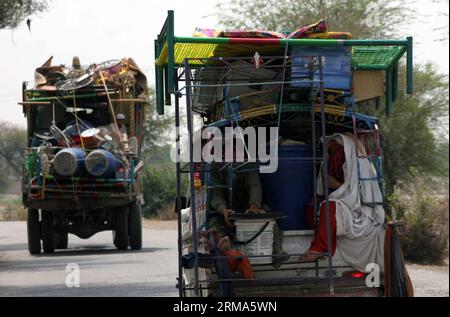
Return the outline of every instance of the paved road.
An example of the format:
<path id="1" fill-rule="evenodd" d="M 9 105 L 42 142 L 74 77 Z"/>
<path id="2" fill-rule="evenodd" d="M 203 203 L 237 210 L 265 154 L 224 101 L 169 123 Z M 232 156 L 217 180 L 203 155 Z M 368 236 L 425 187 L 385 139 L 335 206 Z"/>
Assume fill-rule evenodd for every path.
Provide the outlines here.
<path id="1" fill-rule="evenodd" d="M 143 249 L 139 251 L 133 251 L 119 252 L 114 249 L 111 232 L 100 233 L 87 240 L 82 240 L 73 235 L 69 235 L 69 250 L 58 250 L 55 254 L 34 256 L 29 255 L 27 248 L 26 227 L 26 222 L 0 222 L 0 296 L 173 296 L 177 296 L 176 281 L 177 270 L 176 231 L 170 228 L 169 230 L 155 226 L 145 227 L 143 233 Z M 80 269 L 80 288 L 68 288 L 65 282 L 67 275 L 66 266 L 71 263 L 76 263 Z"/>
<path id="2" fill-rule="evenodd" d="M 82 240 L 74 236 L 69 235 L 69 249 L 57 251 L 54 255 L 30 256 L 27 249 L 26 222 L 0 222 L 0 296 L 178 296 L 175 286 L 175 278 L 177 274 L 176 230 L 174 222 L 146 222 L 144 229 L 144 245 L 142 251 L 117 252 L 112 245 L 111 232 L 100 233 L 87 240 Z M 449 296 L 449 274 L 448 267 L 408 265 L 408 269 L 414 285 L 416 296 Z M 76 263 L 80 268 L 80 288 L 68 288 L 65 283 L 67 273 L 66 266 L 71 263 Z"/>

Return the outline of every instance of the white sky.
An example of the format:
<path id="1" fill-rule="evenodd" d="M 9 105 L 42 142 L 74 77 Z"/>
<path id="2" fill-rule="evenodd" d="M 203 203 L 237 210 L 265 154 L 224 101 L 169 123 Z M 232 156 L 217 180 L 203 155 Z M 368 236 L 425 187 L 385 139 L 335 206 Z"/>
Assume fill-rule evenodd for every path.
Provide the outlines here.
<path id="1" fill-rule="evenodd" d="M 80 57 L 82 64 L 86 64 L 125 57 L 133 57 L 139 66 L 147 73 L 150 84 L 154 83 L 152 67 L 154 59 L 154 39 L 159 32 L 166 17 L 168 10 L 173 9 L 175 13 L 175 35 L 190 36 L 195 27 L 215 27 L 217 23 L 213 17 L 204 17 L 213 13 L 215 0 L 166 0 L 162 1 L 136 0 L 121 1 L 117 0 L 53 0 L 53 5 L 49 11 L 32 18 L 32 30 L 30 34 L 24 22 L 17 30 L 0 30 L 0 120 L 13 122 L 25 126 L 26 122 L 17 103 L 21 98 L 21 81 L 33 81 L 34 69 L 44 63 L 50 56 L 54 56 L 54 64 L 70 64 L 73 56 L 76 55 Z M 447 17 L 442 14 L 448 12 L 448 2 L 436 3 L 426 0 L 420 0 L 412 3 L 418 16 L 402 30 L 402 34 L 414 36 L 415 46 L 414 57 L 416 62 L 432 61 L 438 65 L 441 71 L 448 74 L 448 42 L 435 41 L 448 31 L 433 32 L 435 27 L 448 26 Z"/>

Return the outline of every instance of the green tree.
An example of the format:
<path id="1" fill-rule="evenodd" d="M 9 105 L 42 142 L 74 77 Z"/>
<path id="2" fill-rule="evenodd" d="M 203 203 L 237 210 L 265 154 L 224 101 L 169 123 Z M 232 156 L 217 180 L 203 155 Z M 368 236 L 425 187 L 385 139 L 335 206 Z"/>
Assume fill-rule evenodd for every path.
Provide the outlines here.
<path id="1" fill-rule="evenodd" d="M 17 178 L 20 178 L 22 161 L 23 161 L 24 148 L 26 147 L 26 133 L 25 129 L 7 122 L 0 122 L 0 131 L 3 131 L 0 135 L 0 157 L 12 170 Z"/>
<path id="2" fill-rule="evenodd" d="M 0 193 L 6 189 L 14 182 L 21 178 L 21 167 L 23 160 L 24 149 L 26 145 L 26 131 L 22 128 L 6 122 L 0 122 L 0 140 Z"/>
<path id="3" fill-rule="evenodd" d="M 174 120 L 172 116 L 167 115 L 163 116 L 158 115 L 156 108 L 156 103 L 154 91 L 153 89 L 149 89 L 149 103 L 146 109 L 146 119 L 144 127 L 145 131 L 144 135 L 144 139 L 142 147 L 143 153 L 143 157 L 147 160 L 152 160 L 153 156 L 159 156 L 164 155 L 160 152 L 164 147 L 170 140 L 171 135 L 169 133 L 172 128 L 174 124 Z"/>
<path id="4" fill-rule="evenodd" d="M 375 0 L 304 0 L 300 1 L 290 0 L 267 1 L 263 0 L 232 0 L 228 1 L 220 1 L 216 6 L 216 15 L 222 28 L 257 28 L 278 31 L 293 31 L 301 27 L 315 22 L 321 19 L 326 19 L 331 29 L 335 31 L 346 31 L 351 32 L 354 38 L 379 38 L 397 34 L 400 25 L 407 21 L 410 13 L 405 1 Z"/>
<path id="5" fill-rule="evenodd" d="M 436 176 L 448 176 L 448 139 L 441 135 L 445 128 L 442 119 L 448 115 L 448 80 L 447 76 L 440 74 L 432 64 L 416 65 L 414 82 L 415 92 L 411 97 L 401 92 L 398 100 L 393 107 L 393 113 L 387 117 L 383 111 L 376 113 L 380 120 L 384 161 L 383 169 L 387 192 L 392 193 L 396 185 L 413 181 L 415 177 Z M 400 70 L 400 87 L 404 87 L 405 72 Z"/>
<path id="6" fill-rule="evenodd" d="M 144 186 L 144 196 L 145 204 L 143 210 L 144 216 L 148 217 L 156 214 L 159 209 L 175 201 L 176 193 L 176 175 L 173 166 L 166 164 L 158 165 L 151 164 L 146 167 L 143 184 Z"/>
<path id="7" fill-rule="evenodd" d="M 0 3 L 0 29 L 9 28 L 15 28 L 28 17 L 32 16 L 39 12 L 45 11 L 48 7 L 49 1 L 45 0 L 2 0 Z"/>
<path id="8" fill-rule="evenodd" d="M 176 195 L 176 173 L 175 166 L 170 159 L 171 137 L 174 137 L 170 133 L 174 125 L 174 120 L 171 115 L 161 116 L 157 114 L 154 91 L 150 89 L 149 98 L 149 104 L 146 110 L 146 122 L 144 127 L 145 131 L 142 156 L 146 165 L 143 177 L 143 192 L 145 204 L 142 211 L 147 218 L 156 214 L 158 210 L 174 202 Z"/>

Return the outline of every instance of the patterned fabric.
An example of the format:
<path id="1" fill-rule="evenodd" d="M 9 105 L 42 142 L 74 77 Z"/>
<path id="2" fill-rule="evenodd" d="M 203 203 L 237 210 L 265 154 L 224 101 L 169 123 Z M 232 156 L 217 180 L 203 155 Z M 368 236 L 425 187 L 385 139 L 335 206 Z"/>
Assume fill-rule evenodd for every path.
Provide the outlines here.
<path id="1" fill-rule="evenodd" d="M 346 32 L 328 32 L 328 25 L 325 20 L 319 20 L 318 22 L 301 28 L 291 33 L 283 33 L 261 30 L 225 30 L 202 28 L 196 28 L 192 35 L 195 37 L 210 37 L 233 38 L 265 38 L 288 39 L 299 39 L 303 38 L 316 39 L 352 39 L 351 34 Z"/>
<path id="2" fill-rule="evenodd" d="M 269 31 L 255 30 L 226 30 L 222 32 L 221 32 L 218 37 L 227 38 L 272 38 L 285 39 L 286 37 L 284 34 L 276 32 Z"/>
<path id="3" fill-rule="evenodd" d="M 310 35 L 313 34 L 319 33 L 323 33 L 327 32 L 328 27 L 327 23 L 323 20 L 321 20 L 311 25 L 303 27 L 293 32 L 289 35 L 288 39 L 296 39 L 305 38 Z"/>
<path id="4" fill-rule="evenodd" d="M 211 38 L 217 37 L 221 32 L 221 30 L 216 29 L 200 28 L 196 28 L 194 32 L 193 33 L 193 37 L 213 37 Z"/>
<path id="5" fill-rule="evenodd" d="M 311 34 L 305 37 L 305 38 L 312 39 L 352 39 L 352 37 L 350 33 L 346 32 L 327 32 L 323 33 L 319 33 Z"/>

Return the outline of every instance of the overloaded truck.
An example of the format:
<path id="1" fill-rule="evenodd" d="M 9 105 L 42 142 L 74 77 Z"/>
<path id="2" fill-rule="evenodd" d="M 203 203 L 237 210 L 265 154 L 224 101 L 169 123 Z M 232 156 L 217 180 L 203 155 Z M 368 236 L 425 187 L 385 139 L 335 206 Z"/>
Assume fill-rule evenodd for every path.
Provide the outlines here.
<path id="1" fill-rule="evenodd" d="M 140 159 L 147 98 L 147 79 L 131 58 L 112 60 L 87 66 L 81 65 L 79 58 L 74 57 L 72 66 L 52 65 L 52 57 L 35 70 L 35 82 L 23 82 L 23 110 L 28 126 L 28 143 L 23 167 L 22 184 L 23 205 L 28 209 L 27 229 L 29 253 L 37 254 L 41 253 L 41 240 L 44 253 L 51 253 L 58 249 L 66 249 L 68 245 L 68 233 L 86 239 L 101 231 L 111 230 L 113 234 L 113 243 L 118 250 L 125 250 L 129 247 L 138 251 L 142 246 L 141 214 L 142 192 L 141 171 L 144 163 Z"/>
<path id="2" fill-rule="evenodd" d="M 189 156 L 177 160 L 177 195 L 179 272 L 177 277 L 180 296 L 377 296 L 392 294 L 392 279 L 395 274 L 402 284 L 404 268 L 400 266 L 398 245 L 392 239 L 398 224 L 389 219 L 389 209 L 384 198 L 379 119 L 364 113 L 370 107 L 380 108 L 384 101 L 388 115 L 397 96 L 399 63 L 406 54 L 407 93 L 412 94 L 412 38 L 401 40 L 354 40 L 347 32 L 331 32 L 324 20 L 300 29 L 288 35 L 264 30 L 223 30 L 197 29 L 193 37 L 180 37 L 174 35 L 174 12 L 170 12 L 155 42 L 156 97 L 159 114 L 164 114 L 165 107 L 173 104 L 177 131 L 181 130 L 180 107 L 185 106 L 189 145 L 184 149 Z M 278 134 L 276 139 L 278 168 L 270 173 L 260 172 L 265 163 L 251 152 L 250 130 L 259 132 L 261 127 L 277 128 Z M 232 128 L 233 137 L 243 143 L 244 161 L 222 161 L 202 156 L 195 160 L 197 141 L 205 154 L 206 146 Z M 239 176 L 258 172 L 260 181 L 251 183 L 262 190 L 262 204 L 249 203 L 243 210 L 234 209 L 235 197 L 251 189 L 238 184 Z M 284 254 L 276 254 L 272 247 L 277 227 L 282 231 Z M 352 228 L 344 235 L 331 225 L 341 215 L 340 224 Z M 213 223 L 214 218 L 228 226 L 229 236 L 220 235 L 221 229 Z M 181 181 L 184 174 L 190 176 L 187 199 Z M 323 246 L 320 253 L 310 251 L 320 235 Z M 175 154 L 184 151 L 178 134 Z M 197 130 L 206 134 L 206 139 L 196 140 Z M 333 188 L 330 174 L 341 182 Z M 215 176 L 225 170 L 229 173 L 221 179 Z M 258 147 L 269 148 L 271 144 L 258 142 Z M 336 241 L 336 231 L 339 235 L 335 253 L 332 241 Z M 370 233 L 356 233 L 371 226 Z M 277 264 L 277 257 L 283 257 L 283 262 Z M 364 263 L 370 258 L 376 263 Z"/>

